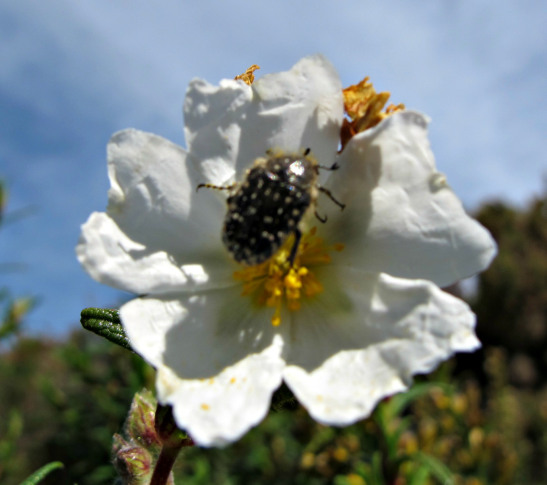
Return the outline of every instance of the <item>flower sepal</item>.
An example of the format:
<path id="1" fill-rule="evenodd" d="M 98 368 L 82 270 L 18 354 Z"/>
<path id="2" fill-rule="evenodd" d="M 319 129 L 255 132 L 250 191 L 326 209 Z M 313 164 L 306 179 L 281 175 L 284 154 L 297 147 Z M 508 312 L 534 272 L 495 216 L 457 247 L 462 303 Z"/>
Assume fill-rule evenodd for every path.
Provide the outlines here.
<path id="1" fill-rule="evenodd" d="M 175 447 L 192 446 L 193 442 L 183 430 L 179 429 L 173 418 L 172 409 L 170 405 L 165 406 L 160 404 L 157 405 L 155 419 L 155 428 L 157 436 L 164 446 Z"/>

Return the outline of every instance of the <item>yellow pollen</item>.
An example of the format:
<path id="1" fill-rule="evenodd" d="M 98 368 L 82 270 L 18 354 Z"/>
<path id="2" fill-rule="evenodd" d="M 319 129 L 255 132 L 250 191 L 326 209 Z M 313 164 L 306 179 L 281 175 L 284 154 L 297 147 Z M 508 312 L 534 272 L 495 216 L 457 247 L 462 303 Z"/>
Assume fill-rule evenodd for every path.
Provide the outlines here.
<path id="1" fill-rule="evenodd" d="M 258 305 L 275 308 L 270 324 L 277 327 L 281 322 L 281 312 L 284 304 L 289 311 L 299 311 L 303 299 L 310 299 L 323 291 L 323 287 L 313 272 L 313 267 L 330 263 L 331 259 L 329 252 L 343 250 L 343 244 L 338 243 L 331 246 L 325 245 L 323 239 L 316 235 L 315 227 L 302 236 L 296 256 L 291 267 L 289 260 L 292 247 L 294 243 L 294 236 L 289 237 L 277 253 L 267 261 L 258 265 L 243 268 L 233 274 L 235 280 L 243 282 L 242 296 L 251 296 Z"/>

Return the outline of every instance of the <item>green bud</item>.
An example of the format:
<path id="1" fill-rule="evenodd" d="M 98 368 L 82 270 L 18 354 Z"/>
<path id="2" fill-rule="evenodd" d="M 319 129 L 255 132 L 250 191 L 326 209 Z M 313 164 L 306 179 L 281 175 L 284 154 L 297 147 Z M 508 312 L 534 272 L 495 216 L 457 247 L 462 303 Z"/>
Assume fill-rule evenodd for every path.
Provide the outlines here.
<path id="1" fill-rule="evenodd" d="M 153 470 L 153 460 L 151 454 L 145 449 L 139 446 L 134 446 L 130 443 L 126 441 L 119 435 L 115 434 L 113 440 L 113 463 L 124 485 L 144 485 L 150 483 Z"/>
<path id="2" fill-rule="evenodd" d="M 152 393 L 148 389 L 144 389 L 134 395 L 125 425 L 125 429 L 127 434 L 131 439 L 140 444 L 145 448 L 149 450 L 159 451 L 161 443 L 156 433 L 155 426 L 155 415 L 157 403 Z"/>

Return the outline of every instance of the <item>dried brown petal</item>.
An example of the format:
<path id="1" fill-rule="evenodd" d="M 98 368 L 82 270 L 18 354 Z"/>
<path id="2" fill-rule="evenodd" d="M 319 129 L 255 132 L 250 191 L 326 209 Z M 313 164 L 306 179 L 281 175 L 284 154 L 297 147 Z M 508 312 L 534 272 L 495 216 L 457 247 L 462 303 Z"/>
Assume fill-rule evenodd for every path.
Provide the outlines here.
<path id="1" fill-rule="evenodd" d="M 254 71 L 259 69 L 261 68 L 257 65 L 254 64 L 248 68 L 243 74 L 238 75 L 233 79 L 237 80 L 241 80 L 245 82 L 246 84 L 251 85 L 254 81 Z"/>

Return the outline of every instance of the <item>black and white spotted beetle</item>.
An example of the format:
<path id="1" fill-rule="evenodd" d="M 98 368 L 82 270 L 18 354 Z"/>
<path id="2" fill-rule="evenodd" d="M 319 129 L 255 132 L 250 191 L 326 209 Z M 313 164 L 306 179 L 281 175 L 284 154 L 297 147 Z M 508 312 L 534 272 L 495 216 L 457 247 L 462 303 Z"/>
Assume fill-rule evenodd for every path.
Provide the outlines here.
<path id="1" fill-rule="evenodd" d="M 345 205 L 336 200 L 328 190 L 318 184 L 319 169 L 335 170 L 339 167 L 335 164 L 330 167 L 320 166 L 314 158 L 310 156 L 310 149 L 306 149 L 302 155 L 267 152 L 268 158 L 258 158 L 247 172 L 243 181 L 229 186 L 217 186 L 209 184 L 199 184 L 197 189 L 204 187 L 232 191 L 227 200 L 228 207 L 222 232 L 223 243 L 236 261 L 249 266 L 260 264 L 270 258 L 282 245 L 291 233 L 295 235 L 295 240 L 291 250 L 289 261 L 292 266 L 301 236 L 299 224 L 307 210 L 316 203 L 318 192 L 323 192 L 343 210 Z M 314 207 L 314 214 L 322 223 L 327 219 L 320 217 Z"/>

